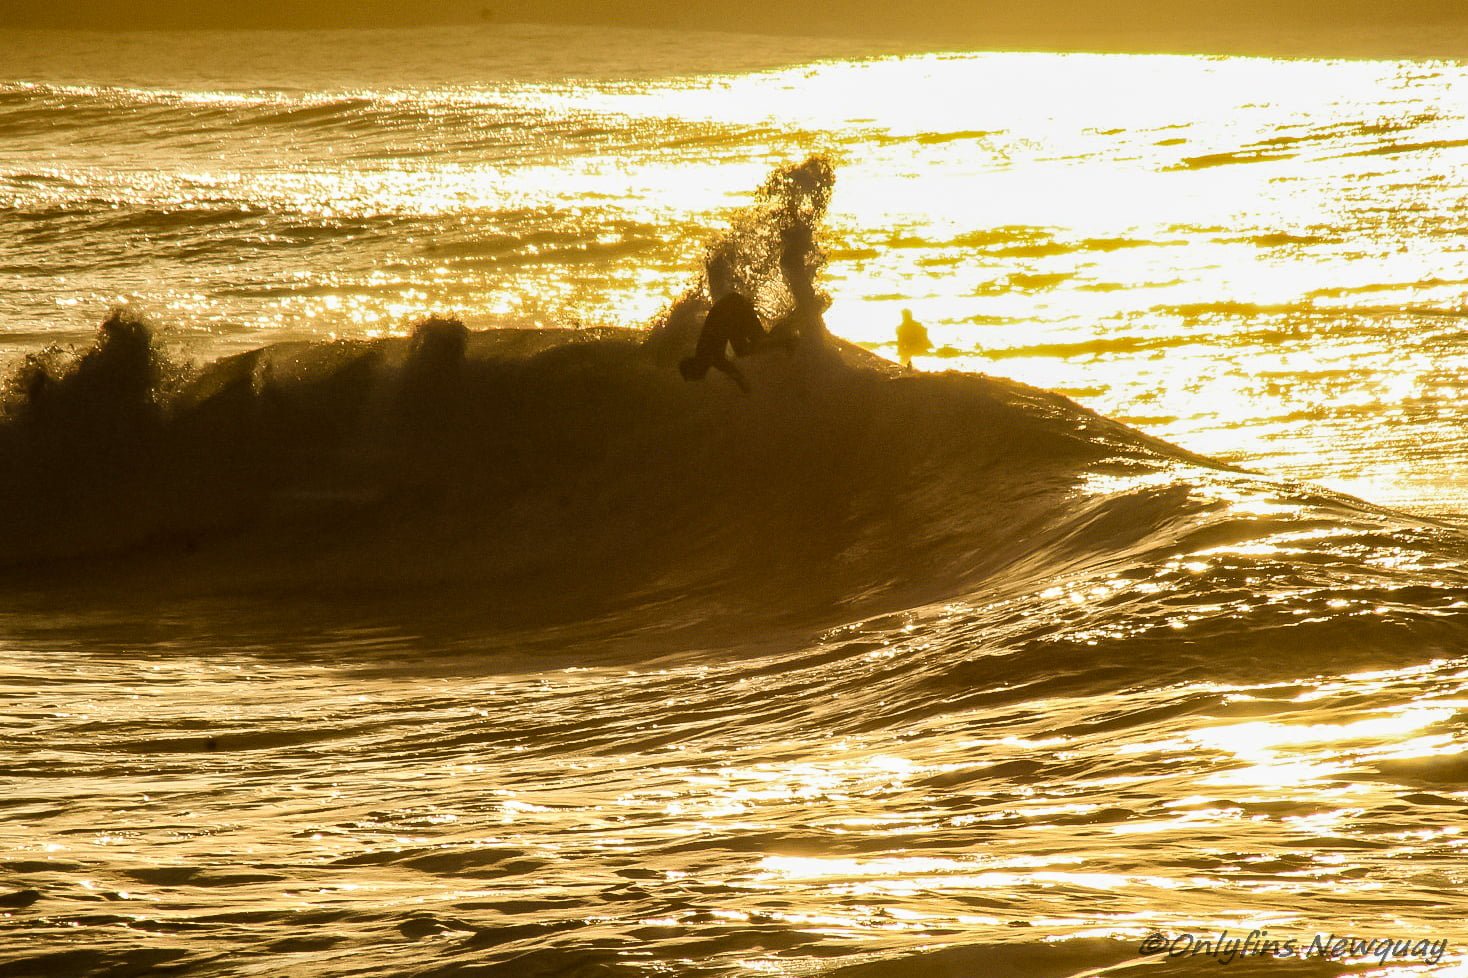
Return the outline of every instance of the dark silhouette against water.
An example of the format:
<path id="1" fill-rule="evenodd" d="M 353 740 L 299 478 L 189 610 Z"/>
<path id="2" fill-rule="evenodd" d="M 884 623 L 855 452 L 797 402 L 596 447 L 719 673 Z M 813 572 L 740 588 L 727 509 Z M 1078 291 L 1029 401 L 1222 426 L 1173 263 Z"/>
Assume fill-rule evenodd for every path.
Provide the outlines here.
<path id="1" fill-rule="evenodd" d="M 822 350 L 830 345 L 823 315 L 830 302 L 815 286 L 815 273 L 822 260 L 809 227 L 798 224 L 781 231 L 779 266 L 794 307 L 766 332 L 753 303 L 730 287 L 731 273 L 726 261 L 719 257 L 708 264 L 708 284 L 714 303 L 707 316 L 694 354 L 679 365 L 686 380 L 701 379 L 712 366 L 726 373 L 747 393 L 749 388 L 742 375 L 724 353 L 731 345 L 736 356 L 744 356 L 766 346 L 775 346 L 788 350 Z"/>
<path id="2" fill-rule="evenodd" d="M 728 375 L 746 394 L 749 390 L 748 383 L 726 354 L 731 346 L 735 356 L 745 356 L 766 343 L 769 338 L 755 308 L 747 298 L 736 292 L 730 292 L 715 302 L 706 317 L 693 355 L 680 362 L 680 371 L 685 380 L 693 381 L 703 379 L 711 367 Z"/>
<path id="3" fill-rule="evenodd" d="M 826 159 L 814 156 L 801 163 L 779 168 L 758 190 L 754 204 L 734 218 L 728 231 L 717 236 L 707 245 L 705 274 L 674 302 L 649 332 L 644 345 L 662 366 L 679 365 L 685 379 L 703 379 L 709 369 L 719 369 L 744 388 L 742 372 L 732 364 L 728 351 L 732 342 L 735 357 L 763 348 L 777 348 L 799 356 L 834 351 L 834 341 L 828 335 L 822 318 L 831 301 L 818 284 L 826 259 L 815 234 L 828 208 L 835 173 Z"/>
<path id="4" fill-rule="evenodd" d="M 913 357 L 929 353 L 933 347 L 925 326 L 914 318 L 910 308 L 902 311 L 903 318 L 896 331 L 898 356 L 903 365 L 910 368 Z"/>
<path id="5" fill-rule="evenodd" d="M 821 257 L 809 228 L 799 224 L 782 231 L 778 263 L 794 307 L 767 332 L 752 302 L 733 288 L 733 274 L 726 257 L 713 258 L 707 265 L 707 283 L 713 304 L 706 316 L 693 355 L 680 362 L 680 371 L 686 380 L 702 380 L 711 368 L 724 372 L 747 394 L 748 383 L 726 354 L 731 346 L 736 357 L 746 356 L 764 347 L 777 346 L 786 349 L 823 350 L 830 345 L 823 315 L 830 302 L 815 286 L 814 279 Z"/>

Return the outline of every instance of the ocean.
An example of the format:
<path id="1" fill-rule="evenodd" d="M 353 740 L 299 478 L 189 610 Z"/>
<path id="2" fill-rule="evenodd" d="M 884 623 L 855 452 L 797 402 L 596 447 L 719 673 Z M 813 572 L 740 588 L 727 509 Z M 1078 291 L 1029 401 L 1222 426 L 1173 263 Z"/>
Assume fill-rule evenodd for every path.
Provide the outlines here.
<path id="1" fill-rule="evenodd" d="M 1017 976 L 1467 974 L 1468 450 L 1468 62 L 934 51 L 860 42 L 709 33 L 490 25 L 386 31 L 0 34 L 0 731 L 0 975 Z M 836 352 L 772 351 L 742 360 L 748 395 L 719 375 L 686 384 L 676 368 L 705 307 L 704 259 L 719 253 L 769 320 L 793 304 L 774 256 L 790 227 L 810 230 Z M 893 332 L 909 309 L 935 345 L 902 370 Z"/>

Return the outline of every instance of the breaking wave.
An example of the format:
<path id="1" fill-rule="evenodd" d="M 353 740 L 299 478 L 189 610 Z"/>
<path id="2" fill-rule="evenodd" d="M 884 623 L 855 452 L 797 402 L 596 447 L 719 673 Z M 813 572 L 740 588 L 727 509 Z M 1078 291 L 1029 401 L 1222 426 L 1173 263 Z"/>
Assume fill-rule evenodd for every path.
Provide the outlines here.
<path id="1" fill-rule="evenodd" d="M 1264 654 L 1286 626 L 1302 648 L 1416 649 L 1462 641 L 1463 622 L 1442 613 L 1463 599 L 1462 536 L 1453 528 L 1240 473 L 1103 418 L 1058 395 L 993 377 L 905 372 L 855 347 L 763 353 L 747 360 L 753 393 L 745 397 L 721 378 L 687 385 L 670 366 L 691 347 L 708 291 L 700 278 L 651 330 L 467 330 L 455 321 L 428 320 L 411 337 L 272 345 L 194 369 L 161 354 L 146 322 L 118 311 L 86 352 L 35 355 L 9 378 L 0 454 L 9 475 L 0 486 L 0 570 L 12 580 L 48 591 L 116 586 L 176 595 L 310 595 L 313 601 L 391 594 L 400 600 L 452 601 L 484 629 L 596 622 L 613 629 L 722 635 L 782 627 L 811 629 L 953 601 L 1010 597 L 1029 602 L 1011 641 L 1083 658 L 1101 644 L 1177 649 L 1180 627 L 1210 656 L 1221 646 Z M 815 159 L 775 174 L 751 209 L 708 252 L 732 266 L 736 282 L 773 319 L 792 305 L 777 265 L 782 233 L 820 225 L 834 174 Z M 814 281 L 822 265 L 818 248 L 805 269 Z"/>

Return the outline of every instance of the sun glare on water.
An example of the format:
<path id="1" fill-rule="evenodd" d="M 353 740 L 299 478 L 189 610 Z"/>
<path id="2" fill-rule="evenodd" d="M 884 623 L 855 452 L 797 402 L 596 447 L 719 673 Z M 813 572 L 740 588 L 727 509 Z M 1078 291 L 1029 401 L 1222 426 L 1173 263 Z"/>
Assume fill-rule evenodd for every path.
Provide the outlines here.
<path id="1" fill-rule="evenodd" d="M 1216 960 L 1148 957 L 1150 935 L 1330 931 L 1454 942 L 1433 972 L 1359 957 L 1374 975 L 1461 973 L 1468 727 L 1464 549 L 1468 163 L 1468 67 L 1452 62 L 968 53 L 828 58 L 811 41 L 772 70 L 689 72 L 690 43 L 739 65 L 749 38 L 490 25 L 403 34 L 399 47 L 339 34 L 129 38 L 63 37 L 52 81 L 0 80 L 0 352 L 21 364 L 0 393 L 0 564 L 12 586 L 0 615 L 0 871 L 0 956 L 41 973 L 664 975 L 1229 975 Z M 836 188 L 818 237 L 832 333 L 890 359 L 905 310 L 935 341 L 908 372 L 848 347 L 751 352 L 748 389 L 675 370 L 708 307 L 691 301 L 673 328 L 634 334 L 585 327 L 645 328 L 700 282 L 711 246 L 733 253 L 761 305 L 783 301 L 779 220 L 829 188 Z M 153 85 L 147 45 L 197 44 L 199 64 Z M 609 49 L 639 43 L 648 63 L 610 72 Z M 239 80 L 219 66 L 250 42 L 262 49 Z M 113 300 L 133 301 L 158 328 L 124 315 L 96 324 Z M 73 79 L 87 55 L 125 78 Z"/>

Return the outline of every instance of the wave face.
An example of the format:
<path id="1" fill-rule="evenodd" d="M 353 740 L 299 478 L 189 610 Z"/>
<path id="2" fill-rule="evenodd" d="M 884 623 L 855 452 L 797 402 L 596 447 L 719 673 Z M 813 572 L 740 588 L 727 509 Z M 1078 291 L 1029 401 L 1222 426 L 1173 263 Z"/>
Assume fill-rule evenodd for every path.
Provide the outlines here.
<path id="1" fill-rule="evenodd" d="M 618 606 L 635 597 L 658 605 L 696 596 L 733 611 L 766 603 L 782 615 L 814 612 L 837 620 L 875 599 L 898 608 L 934 600 L 1001 571 L 1050 539 L 1058 561 L 1072 542 L 1083 552 L 1110 544 L 1077 540 L 1071 499 L 1092 472 L 1153 468 L 1179 454 L 1045 392 L 994 379 L 896 376 L 869 355 L 849 350 L 846 363 L 771 352 L 749 362 L 756 395 L 683 382 L 667 361 L 689 351 L 630 331 L 493 331 L 468 335 L 460 360 L 453 323 L 430 324 L 414 340 L 273 346 L 224 360 L 180 381 L 162 404 L 156 395 L 168 374 L 145 326 L 118 318 L 70 370 L 17 377 L 28 392 L 0 437 L 13 476 L 4 488 L 4 567 L 63 583 L 77 563 L 111 559 L 156 567 L 188 589 L 238 591 L 321 580 L 341 589 L 467 587 L 511 609 L 542 592 L 555 596 L 561 618 L 582 615 L 589 597 Z M 921 582 L 904 580 L 915 552 L 929 564 Z"/>
<path id="2" fill-rule="evenodd" d="M 1277 580 L 1282 553 L 1306 564 L 1357 548 L 1387 547 L 1401 566 L 1434 572 L 1461 555 L 1456 531 L 1321 493 L 1271 485 L 1107 420 L 1056 394 L 984 376 L 910 374 L 852 345 L 767 352 L 748 360 L 755 393 L 742 397 L 730 383 L 685 384 L 671 366 L 691 351 L 709 294 L 702 277 L 649 330 L 468 330 L 455 320 L 427 320 L 408 338 L 271 345 L 199 368 L 172 360 L 145 321 L 121 310 L 104 324 L 90 350 L 32 356 L 10 377 L 0 449 L 11 475 L 0 490 L 0 571 L 43 592 L 92 586 L 125 568 L 129 589 L 195 598 L 322 592 L 344 597 L 390 593 L 402 602 L 459 603 L 476 634 L 599 620 L 607 634 L 664 621 L 707 640 L 776 625 L 809 630 L 988 591 L 1009 595 L 1072 572 L 1128 581 L 1106 603 L 1135 647 L 1194 619 L 1168 603 L 1202 607 L 1195 635 L 1216 617 L 1236 644 L 1240 603 L 1265 634 L 1288 622 L 1304 635 L 1298 606 L 1243 601 L 1251 586 L 1272 594 L 1316 590 L 1296 567 Z M 814 238 L 830 204 L 834 170 L 816 157 L 771 175 L 752 204 L 706 252 L 771 322 L 795 308 L 786 273 L 808 278 L 796 291 L 816 293 L 827 254 L 815 245 L 800 270 L 781 271 L 781 241 Z M 1158 602 L 1154 577 L 1198 564 L 1175 553 L 1212 552 L 1231 555 L 1218 580 Z M 1451 607 L 1460 581 L 1435 578 L 1408 634 L 1435 634 L 1435 612 Z M 1367 593 L 1341 606 L 1386 599 L 1394 585 L 1369 562 L 1333 573 Z M 1351 621 L 1352 630 L 1395 634 L 1388 626 Z M 1343 601 L 1327 587 L 1318 600 Z"/>
<path id="3" fill-rule="evenodd" d="M 747 362 L 755 393 L 742 397 L 730 383 L 685 384 L 669 364 L 689 351 L 687 332 L 501 330 L 470 334 L 454 322 L 432 321 L 409 340 L 275 346 L 224 360 L 191 374 L 159 355 L 146 325 L 118 315 L 104 326 L 97 345 L 63 369 L 37 362 L 13 379 L 12 417 L 0 431 L 0 448 L 11 474 L 1 492 L 3 571 L 52 590 L 125 568 L 130 585 L 184 595 L 286 594 L 301 587 L 472 602 L 482 627 L 579 621 L 602 614 L 744 628 L 760 622 L 815 628 L 985 592 L 1012 594 L 1074 574 L 1104 577 L 1107 610 L 1095 628 L 1123 636 L 1130 648 L 1175 645 L 1171 627 L 1190 626 L 1190 644 L 1220 621 L 1235 653 L 1246 635 L 1285 626 L 1310 656 L 1339 639 L 1340 629 L 1427 641 L 1463 582 L 1442 573 L 1463 555 L 1455 529 L 1224 468 L 1096 415 L 1057 395 L 988 377 L 906 374 L 852 347 L 840 356 L 769 352 Z M 1376 613 L 1396 589 L 1409 588 L 1423 606 L 1389 625 Z"/>

